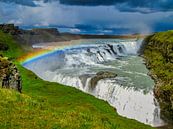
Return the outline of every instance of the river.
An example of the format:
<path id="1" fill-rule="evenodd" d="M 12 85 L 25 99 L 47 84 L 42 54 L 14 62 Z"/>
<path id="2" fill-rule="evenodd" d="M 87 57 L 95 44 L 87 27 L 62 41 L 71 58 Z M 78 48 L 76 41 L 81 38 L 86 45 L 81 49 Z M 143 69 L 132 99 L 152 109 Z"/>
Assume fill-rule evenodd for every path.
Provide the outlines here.
<path id="1" fill-rule="evenodd" d="M 128 118 L 134 119 L 146 124 L 148 124 L 155 127 L 164 125 L 164 121 L 160 117 L 160 109 L 156 99 L 154 97 L 153 93 L 154 81 L 147 75 L 148 71 L 146 67 L 142 58 L 138 56 L 138 51 L 140 47 L 142 40 L 128 39 L 124 40 L 120 39 L 90 39 L 86 40 L 79 40 L 77 44 L 72 45 L 56 50 L 50 53 L 46 53 L 28 61 L 24 62 L 23 66 L 37 74 L 41 78 L 48 81 L 56 82 L 77 88 L 98 98 L 106 101 L 112 106 L 116 108 L 119 114 Z M 107 71 L 112 72 L 117 74 L 118 76 L 114 78 L 106 78 L 101 80 L 96 84 L 94 88 L 91 88 L 90 80 L 100 71 Z"/>

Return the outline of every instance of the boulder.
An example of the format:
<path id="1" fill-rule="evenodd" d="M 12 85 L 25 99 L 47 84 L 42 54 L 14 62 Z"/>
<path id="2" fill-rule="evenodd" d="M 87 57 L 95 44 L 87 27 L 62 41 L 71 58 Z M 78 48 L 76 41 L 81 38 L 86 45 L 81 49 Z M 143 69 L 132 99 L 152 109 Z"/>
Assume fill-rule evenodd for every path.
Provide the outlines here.
<path id="1" fill-rule="evenodd" d="M 91 89 L 94 89 L 98 82 L 99 81 L 102 79 L 113 78 L 117 77 L 117 74 L 112 72 L 106 71 L 100 71 L 102 72 L 98 72 L 95 76 L 91 78 L 90 83 Z"/>

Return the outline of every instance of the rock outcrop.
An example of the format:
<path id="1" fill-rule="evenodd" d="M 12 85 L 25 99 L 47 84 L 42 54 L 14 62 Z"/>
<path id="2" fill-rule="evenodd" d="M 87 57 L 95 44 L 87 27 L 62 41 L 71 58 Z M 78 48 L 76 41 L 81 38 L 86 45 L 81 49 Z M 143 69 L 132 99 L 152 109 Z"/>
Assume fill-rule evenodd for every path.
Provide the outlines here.
<path id="1" fill-rule="evenodd" d="M 18 28 L 20 27 L 18 27 L 13 24 L 0 24 L 0 31 L 1 29 L 4 33 L 8 33 L 12 35 L 17 35 L 22 33 L 22 31 Z"/>
<path id="2" fill-rule="evenodd" d="M 169 31 L 167 32 L 163 32 L 157 33 L 148 37 L 144 40 L 142 51 L 141 51 L 146 61 L 146 64 L 148 68 L 150 71 L 150 75 L 155 81 L 154 93 L 160 104 L 161 110 L 161 114 L 163 118 L 168 119 L 172 119 L 173 121 L 173 37 L 173 31 Z"/>
<path id="3" fill-rule="evenodd" d="M 62 41 L 66 41 L 66 39 L 62 36 L 60 35 L 59 31 L 55 28 L 42 28 L 29 30 L 25 30 L 21 29 L 13 24 L 0 24 L 0 30 L 13 36 L 19 43 L 24 44 L 31 45 L 37 43 L 51 42 Z"/>
<path id="4" fill-rule="evenodd" d="M 1 56 L 0 57 L 0 84 L 2 87 L 3 88 L 9 88 L 14 89 L 20 92 L 20 94 L 22 90 L 21 77 L 17 68 L 13 63 L 8 60 L 8 58 Z"/>
<path id="5" fill-rule="evenodd" d="M 112 72 L 106 71 L 102 71 L 104 72 L 98 72 L 95 76 L 91 78 L 90 83 L 91 89 L 94 89 L 97 84 L 99 80 L 109 78 L 114 78 L 118 75 Z"/>
<path id="6" fill-rule="evenodd" d="M 53 42 L 64 41 L 64 40 L 60 35 L 59 31 L 55 28 L 40 28 L 40 29 L 24 30 L 23 29 L 23 33 L 18 36 L 18 40 L 21 42 L 21 41 L 27 44 L 31 44 L 30 45 L 38 43 Z"/>

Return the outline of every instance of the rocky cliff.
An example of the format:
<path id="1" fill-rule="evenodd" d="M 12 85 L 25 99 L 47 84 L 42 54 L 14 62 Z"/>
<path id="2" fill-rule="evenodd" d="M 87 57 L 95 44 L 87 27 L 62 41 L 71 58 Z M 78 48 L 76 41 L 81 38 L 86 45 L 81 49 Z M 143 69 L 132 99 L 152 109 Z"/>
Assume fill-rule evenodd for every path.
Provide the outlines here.
<path id="1" fill-rule="evenodd" d="M 13 35 L 13 36 L 19 43 L 24 44 L 31 45 L 37 43 L 49 42 L 62 41 L 66 41 L 66 39 L 61 36 L 59 32 L 56 28 L 42 28 L 29 30 L 25 30 L 21 29 L 18 27 L 17 27 L 13 24 L 1 24 L 0 26 L 0 30 L 1 30 L 5 33 L 7 33 L 11 35 Z"/>
<path id="2" fill-rule="evenodd" d="M 1 54 L 0 57 L 0 84 L 2 87 L 3 88 L 15 89 L 16 90 L 20 92 L 21 94 L 22 86 L 21 81 L 21 77 L 17 68 L 12 62 L 7 59 L 9 58 L 3 57 Z"/>
<path id="3" fill-rule="evenodd" d="M 162 32 L 154 34 L 150 36 L 145 39 L 142 47 L 141 52 L 146 60 L 146 64 L 149 69 L 150 69 L 150 73 L 149 73 L 153 79 L 154 79 L 156 84 L 154 90 L 155 95 L 158 100 L 160 104 L 162 116 L 165 118 L 173 119 L 173 31 L 169 31 L 165 32 Z"/>
<path id="4" fill-rule="evenodd" d="M 13 24 L 0 24 L 0 31 L 1 29 L 4 33 L 8 33 L 12 35 L 17 35 L 22 33 L 22 31 L 18 28 L 20 27 L 18 27 Z"/>

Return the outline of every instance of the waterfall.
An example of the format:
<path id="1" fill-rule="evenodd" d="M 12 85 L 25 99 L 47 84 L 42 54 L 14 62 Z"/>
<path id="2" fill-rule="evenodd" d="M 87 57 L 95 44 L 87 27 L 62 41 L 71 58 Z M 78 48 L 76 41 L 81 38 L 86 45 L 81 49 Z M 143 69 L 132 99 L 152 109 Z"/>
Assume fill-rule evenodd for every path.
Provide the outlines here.
<path id="1" fill-rule="evenodd" d="M 155 103 L 156 101 L 154 98 L 152 91 L 144 95 L 142 91 L 136 91 L 132 88 L 123 88 L 123 87 L 119 85 L 114 83 L 112 80 L 108 79 L 106 80 L 101 80 L 97 85 L 93 93 L 92 94 L 98 98 L 102 99 L 109 102 L 113 107 L 116 107 L 118 113 L 126 117 L 138 120 L 144 123 L 149 124 L 153 126 L 159 126 L 163 125 L 163 121 L 160 118 L 159 106 L 154 105 L 154 101 Z"/>
<path id="2" fill-rule="evenodd" d="M 135 41 L 132 41 L 128 42 L 124 42 L 112 43 L 112 42 L 104 44 L 97 44 L 81 45 L 66 49 L 60 50 L 58 50 L 52 53 L 53 54 L 44 55 L 44 58 L 39 58 L 38 57 L 37 62 L 32 62 L 32 60 L 29 64 L 29 66 L 30 68 L 32 64 L 36 65 L 36 64 L 33 63 L 38 63 L 37 65 L 41 65 L 42 63 L 42 70 L 51 69 L 56 69 L 53 67 L 59 68 L 66 67 L 64 68 L 73 67 L 82 67 L 86 66 L 97 65 L 107 61 L 114 60 L 120 57 L 130 55 L 128 54 L 133 54 L 134 56 L 137 52 L 137 42 Z M 29 62 L 25 62 L 24 65 L 25 66 L 27 67 L 27 63 Z M 36 70 L 37 72 L 37 67 L 34 71 Z M 57 51 L 62 51 L 60 52 Z"/>
<path id="3" fill-rule="evenodd" d="M 128 117 L 153 126 L 158 126 L 163 125 L 164 122 L 160 119 L 160 110 L 158 105 L 151 90 L 144 94 L 144 90 L 137 87 L 144 84 L 140 81 L 138 81 L 138 85 L 134 85 L 133 82 L 138 80 L 134 80 L 138 78 L 147 79 L 147 71 L 145 70 L 145 73 L 140 72 L 141 68 L 142 69 L 147 69 L 146 68 L 141 61 L 138 65 L 137 59 L 128 63 L 129 57 L 136 56 L 141 43 L 141 41 L 132 40 L 118 41 L 113 42 L 113 41 L 102 42 L 99 40 L 102 43 L 85 44 L 75 45 L 72 47 L 65 48 L 61 50 L 57 50 L 51 53 L 52 54 L 47 54 L 34 60 L 29 61 L 24 63 L 23 66 L 30 70 L 34 72 L 41 78 L 48 81 L 53 82 L 57 82 L 65 85 L 74 87 L 85 92 L 95 96 L 96 97 L 104 100 L 117 109 L 117 111 L 120 115 Z M 97 84 L 94 89 L 91 88 L 90 81 L 93 76 L 99 71 L 109 70 L 117 72 L 118 76 L 120 75 L 123 77 L 110 78 L 99 80 Z M 137 65 L 130 72 L 129 70 L 133 65 Z M 135 71 L 133 71 L 137 69 L 140 64 L 139 71 Z M 105 65 L 105 63 L 110 63 L 113 65 Z M 132 85 L 134 86 L 130 87 L 126 85 Z M 128 64 L 132 62 L 134 64 Z M 123 69 L 124 66 L 127 69 Z M 125 81 L 127 83 L 121 83 Z M 118 63 L 120 61 L 120 66 Z M 122 59 L 126 59 L 125 61 Z M 117 60 L 117 62 L 113 62 Z"/>
<path id="4" fill-rule="evenodd" d="M 83 78 L 59 74 L 57 74 L 50 72 L 45 72 L 46 80 L 53 82 L 57 82 L 66 85 L 74 87 L 92 95 L 100 99 L 102 99 L 106 101 L 111 105 L 116 108 L 118 113 L 123 116 L 130 118 L 135 119 L 146 124 L 148 124 L 154 126 L 161 126 L 165 123 L 160 119 L 160 110 L 158 104 L 153 95 L 152 91 L 146 94 L 145 95 L 141 89 L 141 91 L 137 91 L 132 88 L 125 88 L 118 84 L 112 79 L 106 79 L 100 80 L 93 90 L 91 90 L 90 85 L 90 80 L 92 76 L 83 76 Z M 84 83 L 83 79 L 85 79 Z"/>

